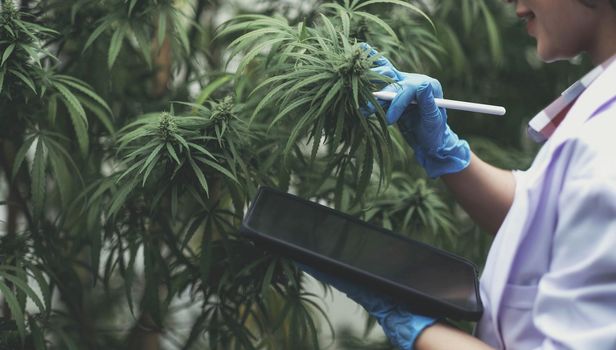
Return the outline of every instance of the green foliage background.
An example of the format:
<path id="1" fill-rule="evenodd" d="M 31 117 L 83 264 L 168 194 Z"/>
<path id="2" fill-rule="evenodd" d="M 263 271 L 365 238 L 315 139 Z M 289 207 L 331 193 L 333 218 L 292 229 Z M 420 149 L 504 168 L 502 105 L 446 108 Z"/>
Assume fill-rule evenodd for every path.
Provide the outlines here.
<path id="1" fill-rule="evenodd" d="M 190 0 L 52 0 L 0 1 L 0 200 L 7 217 L 0 230 L 0 292 L 1 297 L 0 349 L 243 349 L 294 349 L 332 347 L 330 340 L 319 339 L 323 311 L 320 296 L 304 290 L 304 279 L 290 262 L 263 251 L 236 234 L 243 212 L 259 185 L 273 186 L 330 205 L 368 221 L 468 257 L 481 266 L 491 239 L 473 225 L 437 180 L 426 179 L 394 126 L 384 124 L 382 109 L 368 119 L 361 114 L 361 106 L 372 99 L 370 92 L 389 82 L 369 72 L 373 59 L 366 56 L 358 44 L 366 41 L 390 58 L 401 70 L 432 75 L 441 81 L 447 97 L 507 106 L 508 116 L 500 118 L 450 111 L 450 124 L 482 158 L 506 168 L 526 168 L 536 149 L 524 136 L 526 121 L 590 67 L 585 58 L 545 66 L 534 56 L 534 45 L 501 0 L 465 0 L 417 1 L 387 0 L 302 1 L 268 0 L 249 2 Z M 389 349 L 386 340 L 372 343 L 346 330 L 338 330 L 336 347 Z M 367 330 L 375 325 L 367 318 Z"/>

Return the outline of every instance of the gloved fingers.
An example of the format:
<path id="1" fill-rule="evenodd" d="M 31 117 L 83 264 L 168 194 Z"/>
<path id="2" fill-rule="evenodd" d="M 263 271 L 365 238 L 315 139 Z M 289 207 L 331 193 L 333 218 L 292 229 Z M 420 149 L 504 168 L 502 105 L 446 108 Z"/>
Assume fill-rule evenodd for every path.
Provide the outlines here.
<path id="1" fill-rule="evenodd" d="M 402 82 L 395 82 L 391 84 L 389 84 L 387 85 L 380 90 L 380 91 L 385 92 L 392 92 L 399 93 L 404 89 L 406 88 L 406 85 L 402 85 Z"/>
<path id="2" fill-rule="evenodd" d="M 390 67 L 395 69 L 393 65 L 387 58 L 382 55 L 379 56 L 374 62 L 375 67 L 376 66 L 390 66 Z M 379 52 L 368 44 L 363 42 L 361 44 L 360 42 L 360 47 L 365 50 L 368 54 L 368 57 L 373 57 L 380 54 L 379 53 Z"/>
<path id="3" fill-rule="evenodd" d="M 401 73 L 403 78 L 402 83 L 406 85 L 414 85 L 429 84 L 432 88 L 433 93 L 435 97 L 439 98 L 443 98 L 443 92 L 441 84 L 438 80 L 426 75 L 413 73 Z"/>
<path id="4" fill-rule="evenodd" d="M 442 87 L 439 81 L 436 79 L 429 77 L 428 77 L 427 81 L 429 84 L 431 88 L 432 94 L 433 92 L 434 97 L 441 98 L 443 98 L 443 92 Z"/>
<path id="5" fill-rule="evenodd" d="M 393 83 L 386 86 L 382 89 L 381 88 L 380 92 L 399 92 L 402 88 L 402 86 L 398 83 Z M 383 108 L 387 108 L 391 101 L 387 101 L 377 98 L 376 99 Z M 375 113 L 376 111 L 375 107 L 370 103 L 367 104 L 368 111 L 371 111 L 371 113 Z"/>
<path id="6" fill-rule="evenodd" d="M 370 69 L 372 70 L 372 71 L 377 73 L 380 75 L 390 78 L 397 81 L 398 75 L 391 67 L 385 66 L 378 66 Z"/>
<path id="7" fill-rule="evenodd" d="M 387 314 L 387 315 L 380 323 L 387 336 L 394 345 L 400 349 L 406 350 L 410 350 L 414 349 L 414 344 L 421 332 L 427 327 L 434 324 L 437 320 L 436 319 L 420 315 L 415 315 L 409 312 L 399 308 L 398 308 Z"/>
<path id="8" fill-rule="evenodd" d="M 382 321 L 381 325 L 391 342 L 400 349 L 411 350 L 417 334 L 416 330 L 412 326 L 412 320 L 414 316 L 410 313 L 397 309 L 387 314 L 387 315 Z"/>
<path id="9" fill-rule="evenodd" d="M 414 85 L 405 85 L 403 89 L 400 90 L 399 84 L 398 86 L 398 93 L 391 103 L 387 111 L 386 116 L 386 120 L 388 124 L 392 124 L 398 121 L 403 114 L 411 104 L 412 102 L 416 100 L 417 90 L 418 86 Z M 391 91 L 391 85 L 386 87 L 383 91 Z"/>
<path id="10" fill-rule="evenodd" d="M 396 81 L 399 81 L 403 79 L 403 73 L 398 70 L 393 64 L 390 60 L 366 43 L 360 43 L 360 45 L 364 50 L 368 52 L 368 58 L 375 58 L 373 64 L 373 68 L 383 67 L 387 67 L 392 72 L 387 74 L 388 76 Z"/>
<path id="11" fill-rule="evenodd" d="M 433 86 L 432 82 L 427 82 L 420 85 L 417 89 L 416 97 L 419 110 L 421 117 L 423 123 L 429 123 L 429 125 L 423 125 L 426 127 L 430 127 L 444 122 L 442 116 L 441 111 L 436 104 L 434 99 Z"/>

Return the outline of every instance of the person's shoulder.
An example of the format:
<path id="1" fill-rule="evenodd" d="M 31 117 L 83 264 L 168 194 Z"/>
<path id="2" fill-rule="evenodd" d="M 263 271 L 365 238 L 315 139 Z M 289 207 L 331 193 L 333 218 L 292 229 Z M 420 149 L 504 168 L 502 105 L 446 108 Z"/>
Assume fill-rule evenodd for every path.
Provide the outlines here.
<path id="1" fill-rule="evenodd" d="M 600 177 L 616 181 L 616 101 L 589 119 L 568 139 L 564 142 L 562 152 L 564 157 L 568 159 L 570 175 L 580 178 L 588 178 L 596 180 Z"/>
<path id="2" fill-rule="evenodd" d="M 597 151 L 610 149 L 612 152 L 616 150 L 615 145 L 616 147 L 616 94 L 615 98 L 609 103 L 601 107 L 600 110 L 587 120 L 574 135 L 573 140 L 583 146 L 589 147 Z"/>

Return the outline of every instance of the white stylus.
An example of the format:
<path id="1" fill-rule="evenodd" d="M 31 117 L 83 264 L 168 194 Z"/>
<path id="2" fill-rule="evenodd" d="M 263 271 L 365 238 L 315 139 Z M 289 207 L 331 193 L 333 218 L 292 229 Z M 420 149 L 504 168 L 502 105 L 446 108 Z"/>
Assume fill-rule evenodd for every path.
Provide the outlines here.
<path id="1" fill-rule="evenodd" d="M 506 113 L 506 109 L 501 106 L 490 105 L 454 100 L 438 98 L 434 98 L 435 102 L 438 107 L 481 113 L 496 115 L 503 115 Z M 373 92 L 373 95 L 378 98 L 385 101 L 390 101 L 394 99 L 397 94 L 396 92 L 389 92 L 380 91 L 376 92 Z"/>

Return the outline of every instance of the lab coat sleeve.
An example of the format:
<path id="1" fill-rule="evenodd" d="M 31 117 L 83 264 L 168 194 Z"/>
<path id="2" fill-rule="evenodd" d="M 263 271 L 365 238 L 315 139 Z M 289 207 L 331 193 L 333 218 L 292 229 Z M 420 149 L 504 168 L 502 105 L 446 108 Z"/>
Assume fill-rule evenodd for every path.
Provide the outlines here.
<path id="1" fill-rule="evenodd" d="M 558 217 L 553 239 L 551 264 L 548 271 L 541 279 L 538 286 L 538 292 L 533 309 L 533 320 L 537 328 L 545 337 L 541 349 L 616 349 L 616 173 L 613 154 L 614 146 L 610 139 L 587 142 L 576 140 L 565 146 L 561 155 L 568 158 L 569 162 L 558 200 Z"/>

